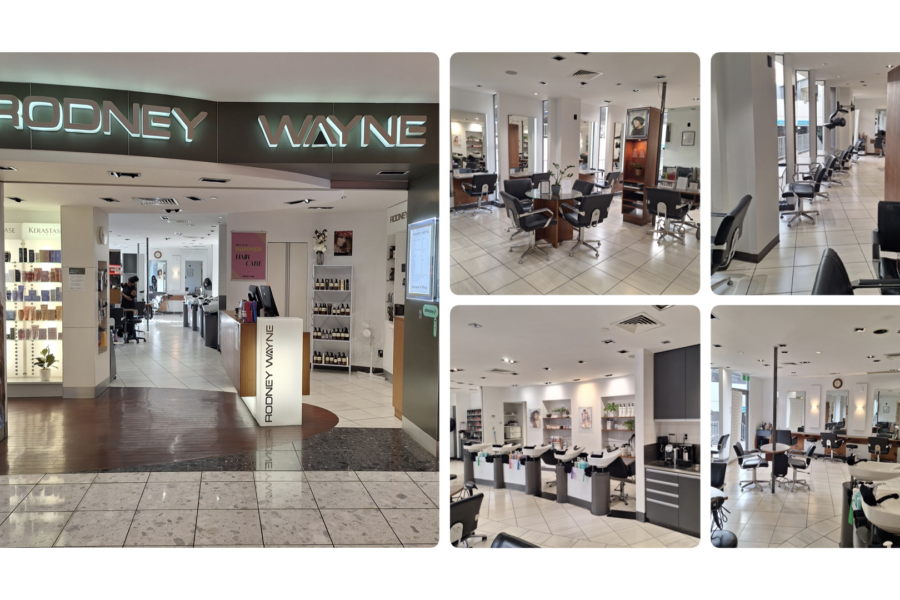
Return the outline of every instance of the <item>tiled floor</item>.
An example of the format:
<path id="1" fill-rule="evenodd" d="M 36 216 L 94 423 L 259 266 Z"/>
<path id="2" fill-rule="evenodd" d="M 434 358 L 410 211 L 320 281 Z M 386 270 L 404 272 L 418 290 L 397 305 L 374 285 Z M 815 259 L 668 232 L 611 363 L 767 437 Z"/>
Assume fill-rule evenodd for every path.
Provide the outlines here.
<path id="1" fill-rule="evenodd" d="M 298 546 L 431 547 L 438 543 L 438 472 L 312 471 L 197 471 L 193 472 L 139 472 L 0 476 L 0 547 L 256 546 Z"/>
<path id="2" fill-rule="evenodd" d="M 729 498 L 724 505 L 730 512 L 725 528 L 738 536 L 739 547 L 752 548 L 779 547 L 816 547 L 837 548 L 840 538 L 841 502 L 842 484 L 850 479 L 846 464 L 818 459 L 812 461 L 808 475 L 798 475 L 798 479 L 806 479 L 811 488 L 796 486 L 794 492 L 789 492 L 789 486 L 775 488 L 776 492 L 772 494 L 769 486 L 770 468 L 759 468 L 757 478 L 763 481 L 764 490 L 754 486 L 741 493 L 739 482 L 752 479 L 752 471 L 740 469 L 736 462 L 728 465 L 725 492 Z M 900 492 L 900 479 L 885 483 L 888 489 Z"/>
<path id="3" fill-rule="evenodd" d="M 478 533 L 488 536 L 485 542 L 470 541 L 471 546 L 477 548 L 489 548 L 497 534 L 503 532 L 516 536 L 543 547 L 568 548 L 623 548 L 627 547 L 644 548 L 688 548 L 697 546 L 699 539 L 648 523 L 641 523 L 636 520 L 594 516 L 586 509 L 569 504 L 560 504 L 554 501 L 507 489 L 498 490 L 488 486 L 479 486 L 478 491 L 485 495 L 479 516 Z M 626 484 L 626 492 L 630 495 L 627 506 L 619 502 L 613 502 L 612 510 L 635 511 L 635 485 Z M 463 467 L 462 461 L 452 461 L 450 472 L 462 477 Z M 555 480 L 554 473 L 541 471 L 545 482 Z"/>
<path id="4" fill-rule="evenodd" d="M 562 242 L 557 250 L 540 243 L 550 255 L 550 261 L 540 253 L 532 252 L 518 265 L 523 248 L 510 253 L 509 247 L 529 243 L 526 234 L 519 234 L 510 242 L 511 232 L 505 231 L 512 225 L 505 210 L 496 208 L 490 213 L 460 212 L 451 216 L 450 267 L 451 290 L 456 294 L 467 295 L 604 295 L 693 295 L 700 290 L 700 244 L 691 228 L 687 230 L 684 246 L 670 238 L 661 246 L 646 234 L 650 226 L 642 227 L 623 222 L 621 212 L 621 196 L 615 196 L 608 218 L 601 224 L 586 231 L 585 239 L 602 241 L 597 259 L 592 251 L 576 252 L 574 258 L 567 255 L 575 241 Z M 696 220 L 700 218 L 698 209 L 690 214 Z"/>
<path id="5" fill-rule="evenodd" d="M 115 387 L 151 387 L 226 391 L 237 393 L 224 370 L 220 352 L 205 346 L 199 332 L 183 327 L 181 316 L 157 314 L 150 322 L 142 325 L 146 342 L 115 345 L 118 378 L 111 385 Z M 313 369 L 311 376 L 310 395 L 304 398 L 304 402 L 330 410 L 341 419 L 336 427 L 380 427 L 401 428 L 402 422 L 394 416 L 392 401 L 392 384 L 381 379 L 361 377 L 357 374 L 337 373 Z"/>
<path id="6" fill-rule="evenodd" d="M 727 270 L 713 274 L 712 284 L 731 276 L 733 286 L 722 285 L 714 290 L 717 294 L 762 294 L 809 295 L 812 289 L 820 260 L 825 249 L 829 247 L 834 248 L 847 268 L 851 280 L 876 277 L 872 260 L 871 233 L 876 227 L 877 203 L 884 198 L 884 159 L 872 155 L 859 158 L 859 163 L 852 167 L 842 186 L 834 185 L 827 189 L 831 201 L 820 199 L 806 206 L 819 211 L 814 225 L 807 219 L 796 220 L 791 228 L 787 226 L 790 216 L 780 220 L 780 241 L 759 264 L 734 260 Z M 879 295 L 879 290 L 857 290 L 856 295 Z"/>

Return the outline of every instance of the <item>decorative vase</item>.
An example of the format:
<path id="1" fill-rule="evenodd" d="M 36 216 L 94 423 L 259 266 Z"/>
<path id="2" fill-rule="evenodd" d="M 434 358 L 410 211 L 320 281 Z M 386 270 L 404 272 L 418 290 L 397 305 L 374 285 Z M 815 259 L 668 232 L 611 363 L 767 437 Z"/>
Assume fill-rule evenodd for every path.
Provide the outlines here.
<path id="1" fill-rule="evenodd" d="M 559 185 L 551 185 L 551 194 L 553 195 L 557 195 L 559 194 L 561 190 L 561 186 Z"/>
<path id="2" fill-rule="evenodd" d="M 637 177 L 642 177 L 643 175 L 643 169 L 641 168 L 635 168 L 635 173 Z"/>
<path id="3" fill-rule="evenodd" d="M 316 255 L 316 264 L 320 266 L 324 264 L 324 253 L 322 252 L 317 252 Z"/>
<path id="4" fill-rule="evenodd" d="M 40 372 L 40 380 L 46 382 L 50 380 L 50 369 L 41 369 Z"/>

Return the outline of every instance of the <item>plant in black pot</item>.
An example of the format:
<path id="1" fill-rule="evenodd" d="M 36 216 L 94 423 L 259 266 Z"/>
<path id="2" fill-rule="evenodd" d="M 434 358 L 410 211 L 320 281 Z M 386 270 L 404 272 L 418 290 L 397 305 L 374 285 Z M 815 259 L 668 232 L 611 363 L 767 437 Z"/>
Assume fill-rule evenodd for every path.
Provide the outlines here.
<path id="1" fill-rule="evenodd" d="M 567 173 L 569 169 L 573 169 L 575 165 L 569 165 L 563 170 L 558 163 L 553 163 L 553 167 L 555 167 L 555 172 L 552 168 L 549 172 L 553 181 L 551 188 L 551 193 L 554 195 L 558 195 L 561 190 L 561 182 L 565 179 L 572 178 L 575 173 Z"/>

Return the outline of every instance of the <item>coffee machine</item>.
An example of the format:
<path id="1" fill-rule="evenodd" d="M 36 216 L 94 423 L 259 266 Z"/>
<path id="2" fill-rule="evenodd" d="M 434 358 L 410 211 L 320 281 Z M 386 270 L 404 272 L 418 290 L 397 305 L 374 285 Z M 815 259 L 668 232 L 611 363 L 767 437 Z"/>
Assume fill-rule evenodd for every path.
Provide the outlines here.
<path id="1" fill-rule="evenodd" d="M 675 466 L 686 468 L 690 468 L 694 462 L 694 445 L 687 442 L 687 435 L 685 435 L 683 443 L 679 444 L 676 448 Z"/>
<path id="2" fill-rule="evenodd" d="M 676 466 L 677 452 L 678 447 L 675 441 L 675 434 L 670 433 L 667 437 L 657 437 L 660 444 L 660 451 L 663 463 L 667 466 Z"/>

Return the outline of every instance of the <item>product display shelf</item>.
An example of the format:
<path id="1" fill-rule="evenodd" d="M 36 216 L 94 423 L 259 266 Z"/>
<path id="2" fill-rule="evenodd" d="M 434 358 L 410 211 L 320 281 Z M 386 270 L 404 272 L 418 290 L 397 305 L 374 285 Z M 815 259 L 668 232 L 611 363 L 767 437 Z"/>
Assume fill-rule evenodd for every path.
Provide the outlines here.
<path id="1" fill-rule="evenodd" d="M 387 239 L 386 269 L 385 273 L 386 287 L 385 293 L 386 309 L 385 315 L 389 327 L 392 326 L 394 318 L 393 312 L 394 300 L 394 290 L 396 270 L 396 250 L 395 235 L 391 234 Z"/>
<path id="2" fill-rule="evenodd" d="M 40 297 L 42 291 L 62 290 L 62 281 L 25 281 L 26 273 L 37 268 L 47 272 L 63 268 L 60 261 L 24 261 L 13 260 L 5 262 L 6 296 L 4 319 L 4 334 L 7 346 L 7 358 L 6 375 L 10 384 L 48 384 L 41 379 L 40 369 L 34 366 L 34 361 L 45 347 L 57 358 L 58 368 L 51 369 L 49 383 L 62 383 L 63 344 L 62 339 L 62 320 L 57 318 L 19 319 L 19 310 L 31 309 L 38 313 L 44 304 L 48 313 L 62 307 L 62 300 L 23 300 L 13 300 L 14 294 L 21 288 L 26 296 L 33 290 Z M 6 239 L 4 249 L 16 258 L 20 248 L 29 248 L 39 250 L 59 250 L 60 240 L 26 240 Z M 35 336 L 28 339 L 19 339 L 19 332 L 34 332 L 36 327 L 36 333 L 29 333 Z M 20 281 L 13 280 L 15 270 L 20 271 Z M 13 270 L 13 277 L 8 275 Z"/>
<path id="3" fill-rule="evenodd" d="M 353 321 L 354 309 L 352 301 L 353 287 L 353 266 L 314 265 L 313 280 L 313 307 L 311 311 L 312 355 L 312 368 L 345 370 L 349 372 L 352 368 L 352 355 L 351 350 L 353 334 Z M 315 314 L 316 304 L 349 305 L 349 315 Z M 325 330 L 347 329 L 348 340 L 315 338 L 315 328 Z M 339 290 L 315 289 L 315 281 L 346 280 L 349 284 L 349 289 Z M 324 360 L 327 353 L 346 356 L 346 364 L 327 364 L 316 360 Z"/>

